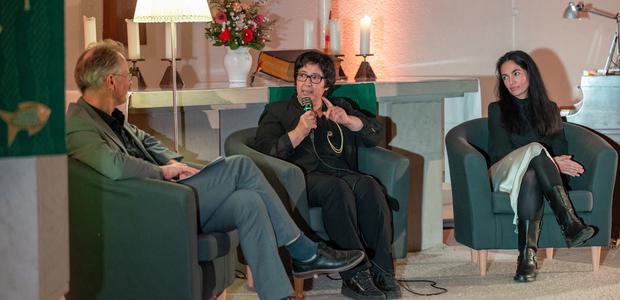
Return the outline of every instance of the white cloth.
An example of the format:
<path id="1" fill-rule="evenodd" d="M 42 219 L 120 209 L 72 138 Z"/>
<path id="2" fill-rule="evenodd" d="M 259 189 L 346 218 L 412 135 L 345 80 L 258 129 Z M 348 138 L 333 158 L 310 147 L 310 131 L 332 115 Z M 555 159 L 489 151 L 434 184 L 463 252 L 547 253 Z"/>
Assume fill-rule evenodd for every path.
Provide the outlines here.
<path id="1" fill-rule="evenodd" d="M 494 192 L 504 192 L 509 194 L 510 202 L 514 214 L 513 224 L 517 225 L 517 209 L 518 197 L 523 176 L 527 170 L 531 160 L 544 151 L 547 156 L 551 157 L 545 147 L 539 143 L 533 142 L 514 150 L 490 167 L 489 171 Z"/>

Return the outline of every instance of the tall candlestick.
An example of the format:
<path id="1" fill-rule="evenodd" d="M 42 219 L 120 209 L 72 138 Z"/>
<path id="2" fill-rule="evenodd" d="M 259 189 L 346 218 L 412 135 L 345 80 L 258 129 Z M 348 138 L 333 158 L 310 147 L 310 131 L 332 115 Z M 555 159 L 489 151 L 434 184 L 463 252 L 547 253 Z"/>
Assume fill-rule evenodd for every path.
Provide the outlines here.
<path id="1" fill-rule="evenodd" d="M 174 54 L 175 58 L 178 58 L 177 53 L 177 48 L 175 47 L 173 51 L 172 49 L 171 37 L 172 23 L 165 23 L 165 50 L 166 48 L 165 54 L 165 58 L 170 59 L 172 59 L 172 54 L 174 50 Z"/>
<path id="2" fill-rule="evenodd" d="M 330 42 L 330 53 L 336 55 L 341 53 L 340 36 L 340 24 L 338 20 L 331 20 L 329 24 Z"/>
<path id="3" fill-rule="evenodd" d="M 315 21 L 309 20 L 304 20 L 304 49 L 315 49 L 316 47 Z"/>
<path id="4" fill-rule="evenodd" d="M 329 34 L 328 30 L 328 24 L 330 15 L 331 7 L 331 0 L 319 0 L 319 22 L 320 20 L 319 27 L 319 34 L 320 48 L 323 49 L 326 47 L 326 38 Z"/>
<path id="5" fill-rule="evenodd" d="M 132 19 L 125 19 L 127 26 L 127 30 L 128 52 L 128 59 L 140 59 L 140 49 L 139 28 L 139 24 L 132 21 Z"/>
<path id="6" fill-rule="evenodd" d="M 96 19 L 93 17 L 89 17 L 83 16 L 84 36 L 84 48 L 86 49 L 92 43 L 96 43 L 97 39 L 96 28 Z"/>
<path id="7" fill-rule="evenodd" d="M 370 33 L 371 19 L 369 16 L 365 15 L 360 21 L 360 54 L 365 55 L 369 54 L 370 53 L 369 49 L 370 47 Z"/>

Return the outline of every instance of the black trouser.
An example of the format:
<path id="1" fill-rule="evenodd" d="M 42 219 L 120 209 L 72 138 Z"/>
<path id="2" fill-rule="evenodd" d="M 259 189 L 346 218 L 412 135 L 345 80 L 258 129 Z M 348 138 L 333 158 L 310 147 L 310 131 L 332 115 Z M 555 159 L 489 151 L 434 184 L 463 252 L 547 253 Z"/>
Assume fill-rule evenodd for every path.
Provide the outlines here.
<path id="1" fill-rule="evenodd" d="M 327 234 L 337 248 L 349 250 L 353 249 L 364 250 L 367 255 L 373 262 L 386 271 L 393 273 L 392 255 L 391 250 L 392 233 L 390 211 L 384 190 L 380 183 L 370 176 L 353 172 L 349 173 L 342 172 L 329 174 L 315 172 L 306 175 L 309 201 L 310 207 L 321 207 L 323 220 Z M 357 272 L 370 267 L 370 262 L 367 260 L 356 267 L 341 274 L 342 278 L 349 279 Z"/>
<path id="2" fill-rule="evenodd" d="M 542 219 L 543 211 L 543 194 L 554 186 L 563 185 L 561 176 L 554 162 L 543 152 L 531 160 L 527 170 L 522 179 L 518 200 L 518 209 L 517 214 L 519 219 L 524 220 L 538 220 Z"/>

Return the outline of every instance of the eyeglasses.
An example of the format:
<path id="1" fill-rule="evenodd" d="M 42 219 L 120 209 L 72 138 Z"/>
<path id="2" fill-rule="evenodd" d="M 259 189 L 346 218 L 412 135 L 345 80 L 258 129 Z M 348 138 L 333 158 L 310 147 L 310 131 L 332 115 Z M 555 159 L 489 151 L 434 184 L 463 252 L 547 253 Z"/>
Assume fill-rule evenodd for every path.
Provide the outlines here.
<path id="1" fill-rule="evenodd" d="M 111 73 L 111 75 L 115 76 L 119 76 L 127 78 L 130 81 L 132 81 L 132 77 L 131 74 L 127 73 L 129 74 L 113 73 Z"/>
<path id="2" fill-rule="evenodd" d="M 306 82 L 307 79 L 310 78 L 311 83 L 315 84 L 319 84 L 325 77 L 317 74 L 313 74 L 309 75 L 305 73 L 299 73 L 297 76 L 297 81 L 302 82 Z"/>

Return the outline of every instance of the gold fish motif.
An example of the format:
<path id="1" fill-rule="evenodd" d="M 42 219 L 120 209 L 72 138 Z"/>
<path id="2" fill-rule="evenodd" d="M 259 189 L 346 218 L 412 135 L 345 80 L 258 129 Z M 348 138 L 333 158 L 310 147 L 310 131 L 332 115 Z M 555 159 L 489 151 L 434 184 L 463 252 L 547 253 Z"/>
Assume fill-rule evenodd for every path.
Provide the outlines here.
<path id="1" fill-rule="evenodd" d="M 22 130 L 27 130 L 29 137 L 40 131 L 47 123 L 52 110 L 43 103 L 31 101 L 25 101 L 18 104 L 18 109 L 14 112 L 4 111 L 0 110 L 0 117 L 7 125 L 8 129 L 7 138 L 9 147 L 11 146 L 18 132 Z"/>

